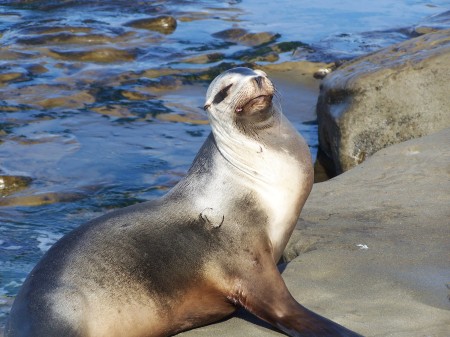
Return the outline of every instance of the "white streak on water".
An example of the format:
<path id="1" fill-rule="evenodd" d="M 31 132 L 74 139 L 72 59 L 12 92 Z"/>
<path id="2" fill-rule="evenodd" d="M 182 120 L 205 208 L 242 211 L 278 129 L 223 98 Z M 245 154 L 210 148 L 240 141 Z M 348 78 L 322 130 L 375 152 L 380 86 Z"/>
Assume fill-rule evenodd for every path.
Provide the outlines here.
<path id="1" fill-rule="evenodd" d="M 60 234 L 54 233 L 48 231 L 42 230 L 37 230 L 39 231 L 35 231 L 40 235 L 35 239 L 39 242 L 37 246 L 43 253 L 47 252 L 48 249 L 57 241 L 64 235 Z"/>

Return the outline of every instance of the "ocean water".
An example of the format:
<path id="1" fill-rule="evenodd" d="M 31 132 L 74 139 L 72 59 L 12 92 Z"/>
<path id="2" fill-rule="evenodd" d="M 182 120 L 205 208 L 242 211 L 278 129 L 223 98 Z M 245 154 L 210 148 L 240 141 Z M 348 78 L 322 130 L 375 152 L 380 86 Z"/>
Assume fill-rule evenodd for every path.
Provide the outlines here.
<path id="1" fill-rule="evenodd" d="M 411 37 L 415 26 L 425 24 L 448 24 L 447 20 L 438 20 L 450 7 L 449 1 L 415 1 L 411 0 L 353 1 L 308 0 L 288 1 L 137 1 L 110 1 L 0 1 L 0 175 L 28 176 L 34 180 L 27 188 L 2 198 L 10 201 L 0 205 L 0 332 L 13 299 L 26 276 L 50 246 L 66 233 L 87 220 L 111 210 L 162 195 L 182 177 L 210 130 L 202 108 L 208 80 L 191 80 L 188 73 L 209 72 L 223 62 L 240 63 L 233 56 L 236 52 L 248 50 L 249 46 L 216 38 L 212 34 L 231 28 L 244 29 L 251 33 L 278 33 L 277 42 L 301 42 L 311 47 L 306 52 L 301 47 L 281 53 L 277 62 L 306 60 L 327 62 L 355 57 Z M 130 21 L 169 14 L 177 19 L 177 27 L 173 32 L 163 33 L 127 26 Z M 299 111 L 294 123 L 310 144 L 313 155 L 317 146 L 316 126 L 310 112 Z M 220 59 L 209 63 L 193 63 L 185 60 L 212 53 L 222 54 Z"/>

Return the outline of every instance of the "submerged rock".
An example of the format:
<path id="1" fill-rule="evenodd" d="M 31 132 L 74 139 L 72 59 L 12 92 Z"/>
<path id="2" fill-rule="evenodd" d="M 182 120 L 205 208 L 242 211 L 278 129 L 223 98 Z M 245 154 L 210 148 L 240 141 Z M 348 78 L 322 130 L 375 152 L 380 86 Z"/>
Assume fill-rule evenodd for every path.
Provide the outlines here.
<path id="1" fill-rule="evenodd" d="M 183 84 L 182 79 L 181 79 L 176 76 L 172 76 L 168 75 L 170 76 L 161 76 L 158 80 L 154 80 L 148 83 L 147 84 L 147 90 L 151 92 L 158 92 L 158 93 L 166 91 L 174 90 L 178 88 Z"/>
<path id="2" fill-rule="evenodd" d="M 232 28 L 226 30 L 215 33 L 211 36 L 227 41 L 243 44 L 247 46 L 257 46 L 275 41 L 281 35 L 267 32 L 257 33 L 250 33 L 243 29 L 237 28 Z"/>
<path id="3" fill-rule="evenodd" d="M 44 46 L 54 44 L 102 44 L 114 42 L 114 38 L 105 35 L 97 34 L 90 34 L 80 35 L 68 33 L 64 32 L 64 33 L 44 35 L 28 37 L 25 37 L 17 39 L 17 43 L 28 45 L 42 45 Z"/>
<path id="4" fill-rule="evenodd" d="M 28 79 L 26 75 L 26 74 L 19 72 L 8 72 L 0 74 L 0 86 L 1 86 L 6 83 L 14 82 L 18 82 L 25 81 Z"/>
<path id="5" fill-rule="evenodd" d="M 24 33 L 45 34 L 54 34 L 64 32 L 69 32 L 74 34 L 77 33 L 90 33 L 93 29 L 89 27 L 75 26 L 62 26 L 58 27 L 48 26 L 37 26 L 33 25 L 32 27 L 28 27 L 23 30 Z"/>
<path id="6" fill-rule="evenodd" d="M 177 26 L 177 22 L 175 18 L 167 15 L 157 16 L 159 17 L 140 19 L 131 21 L 125 24 L 125 26 L 141 29 L 146 29 L 159 32 L 165 34 L 170 34 L 175 31 Z"/>
<path id="7" fill-rule="evenodd" d="M 0 175 L 0 196 L 3 197 L 8 195 L 19 191 L 24 189 L 28 187 L 32 181 L 32 178 L 24 176 L 18 176 Z"/>
<path id="8" fill-rule="evenodd" d="M 450 73 L 450 29 L 429 34 L 394 45 L 344 64 L 326 77 L 321 87 L 317 108 L 320 148 L 325 159 L 329 159 L 333 164 L 335 173 L 341 173 L 364 161 L 367 157 L 386 146 L 422 136 L 450 126 L 450 97 L 449 93 Z"/>
<path id="9" fill-rule="evenodd" d="M 124 106 L 117 104 L 109 104 L 111 105 L 102 106 L 91 108 L 91 110 L 97 113 L 104 115 L 113 117 L 128 118 L 135 117 L 135 115 L 125 106 Z"/>
<path id="10" fill-rule="evenodd" d="M 17 60 L 34 58 L 37 56 L 36 55 L 30 52 L 24 53 L 26 52 L 21 52 L 13 50 L 11 50 L 10 46 L 6 46 L 8 47 L 0 47 L 0 60 L 10 60 L 17 61 Z"/>
<path id="11" fill-rule="evenodd" d="M 58 108 L 65 109 L 79 109 L 85 107 L 85 105 L 93 103 L 95 100 L 92 95 L 85 91 L 76 91 L 72 93 L 68 93 L 63 96 L 47 98 L 34 103 L 46 109 Z"/>
<path id="12" fill-rule="evenodd" d="M 53 57 L 59 59 L 74 61 L 89 62 L 93 62 L 108 63 L 119 62 L 132 61 L 136 59 L 137 53 L 133 51 L 108 47 L 109 48 L 100 48 L 92 50 L 66 51 L 50 50 L 49 54 Z"/>
<path id="13" fill-rule="evenodd" d="M 272 44 L 265 44 L 233 53 L 230 58 L 239 60 L 247 62 L 275 62 L 279 60 L 279 54 L 293 51 L 300 46 L 308 46 L 302 42 L 294 41 L 290 42 L 283 42 Z"/>
<path id="14" fill-rule="evenodd" d="M 36 76 L 47 72 L 49 71 L 46 67 L 40 64 L 33 64 L 25 68 L 30 72 L 30 73 L 32 76 Z"/>
<path id="15" fill-rule="evenodd" d="M 180 62 L 186 63 L 197 64 L 202 64 L 213 63 L 221 60 L 224 58 L 224 54 L 220 53 L 212 53 L 208 54 L 205 54 L 191 57 L 184 59 L 183 58 Z"/>
<path id="16" fill-rule="evenodd" d="M 125 90 L 121 90 L 120 93 L 122 97 L 129 100 L 146 101 L 154 98 L 156 96 L 154 96 L 136 91 Z"/>
<path id="17" fill-rule="evenodd" d="M 170 122 L 184 123 L 188 124 L 199 125 L 205 125 L 209 123 L 209 121 L 202 116 L 201 116 L 194 114 L 179 114 L 167 113 L 163 113 L 161 114 L 157 114 L 156 117 L 158 120 Z"/>
<path id="18" fill-rule="evenodd" d="M 0 199 L 0 206 L 6 207 L 27 206 L 38 206 L 51 204 L 63 202 L 73 202 L 85 198 L 86 196 L 85 194 L 74 192 L 48 192 L 34 195 L 22 196 L 11 196 Z"/>
<path id="19" fill-rule="evenodd" d="M 279 58 L 278 54 L 272 50 L 273 49 L 267 46 L 255 48 L 239 51 L 231 55 L 231 58 L 247 62 L 276 62 Z"/>
<path id="20" fill-rule="evenodd" d="M 212 36 L 218 38 L 225 40 L 238 41 L 239 39 L 240 38 L 246 34 L 248 33 L 245 29 L 237 28 L 230 28 L 232 29 L 227 29 L 213 34 Z"/>

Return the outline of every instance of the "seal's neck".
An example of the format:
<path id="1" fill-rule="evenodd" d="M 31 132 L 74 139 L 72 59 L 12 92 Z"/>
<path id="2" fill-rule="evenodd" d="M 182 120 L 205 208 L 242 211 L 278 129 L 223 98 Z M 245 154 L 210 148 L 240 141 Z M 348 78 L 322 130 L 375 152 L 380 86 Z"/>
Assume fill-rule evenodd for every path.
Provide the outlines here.
<path id="1" fill-rule="evenodd" d="M 226 161 L 237 170 L 246 176 L 249 180 L 258 182 L 273 183 L 274 170 L 270 162 L 271 154 L 280 151 L 286 153 L 291 152 L 290 145 L 300 138 L 296 131 L 294 131 L 289 122 L 280 114 L 275 114 L 267 123 L 271 126 L 267 128 L 261 128 L 255 132 L 246 133 L 239 129 L 231 123 L 219 123 L 215 122 L 211 123 L 213 133 L 219 152 Z M 292 151 L 294 155 L 296 151 Z"/>
<path id="2" fill-rule="evenodd" d="M 278 119 L 269 129 L 259 131 L 256 137 L 250 137 L 237 131 L 236 128 L 227 129 L 213 125 L 213 132 L 217 148 L 221 155 L 230 165 L 236 174 L 243 179 L 237 178 L 241 186 L 245 185 L 254 192 L 260 202 L 268 212 L 268 225 L 267 232 L 272 244 L 274 260 L 279 259 L 294 228 L 300 212 L 312 186 L 312 170 L 311 159 L 308 147 L 303 139 L 287 120 L 282 115 L 278 115 Z"/>

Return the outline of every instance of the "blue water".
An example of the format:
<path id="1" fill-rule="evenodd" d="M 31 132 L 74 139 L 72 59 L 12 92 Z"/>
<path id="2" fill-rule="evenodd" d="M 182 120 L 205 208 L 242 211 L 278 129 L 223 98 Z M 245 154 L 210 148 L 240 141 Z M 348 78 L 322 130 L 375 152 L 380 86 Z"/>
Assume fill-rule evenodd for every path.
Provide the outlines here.
<path id="1" fill-rule="evenodd" d="M 216 32 L 233 27 L 244 28 L 251 32 L 272 32 L 282 34 L 278 41 L 300 41 L 314 46 L 316 53 L 306 55 L 290 51 L 281 55 L 280 61 L 309 58 L 315 61 L 354 57 L 406 39 L 410 28 L 450 9 L 449 1 L 415 1 L 411 0 L 355 1 L 306 0 L 290 1 L 203 1 L 107 1 L 40 1 L 21 3 L 17 1 L 0 1 L 0 73 L 19 73 L 18 79 L 0 86 L 0 174 L 23 175 L 34 178 L 31 187 L 14 195 L 24 199 L 15 206 L 0 207 L 0 331 L 14 296 L 27 274 L 49 247 L 61 236 L 80 224 L 109 210 L 162 195 L 184 174 L 209 131 L 201 108 L 208 83 L 186 83 L 161 91 L 148 89 L 154 80 L 138 73 L 158 68 L 197 69 L 217 65 L 195 65 L 183 63 L 181 59 L 206 52 L 223 52 L 227 61 L 230 54 L 248 47 L 236 44 L 225 44 L 211 35 Z M 112 39 L 106 43 L 31 45 L 20 43 L 19 38 L 41 37 L 40 28 L 52 28 L 65 26 L 88 28 L 91 32 Z M 102 63 L 56 58 L 48 50 L 67 51 L 88 50 L 106 47 L 131 50 L 137 54 L 133 61 Z M 167 35 L 124 27 L 125 22 L 162 13 L 170 14 L 178 19 L 178 26 L 174 33 Z M 26 206 L 25 197 L 54 192 L 64 194 L 76 193 L 81 196 L 69 201 L 37 206 Z M 295 125 L 305 136 L 314 154 L 317 144 L 316 127 L 309 114 L 295 116 Z M 74 102 L 64 101 L 64 105 L 39 103 L 46 98 L 66 98 L 74 95 Z M 129 99 L 120 94 L 121 90 L 144 94 L 144 99 Z M 168 121 L 167 116 L 188 117 L 184 120 Z M 30 69 L 38 65 L 47 71 L 33 73 Z"/>

